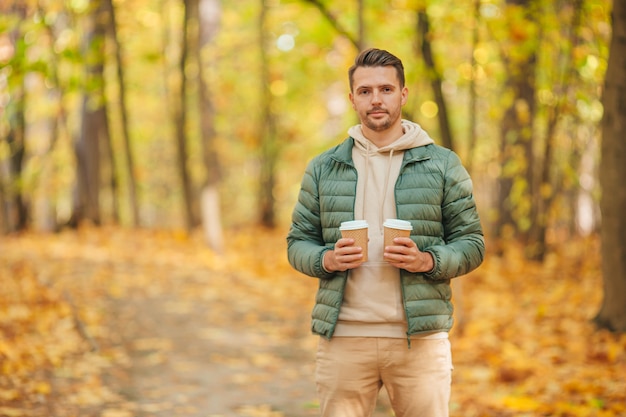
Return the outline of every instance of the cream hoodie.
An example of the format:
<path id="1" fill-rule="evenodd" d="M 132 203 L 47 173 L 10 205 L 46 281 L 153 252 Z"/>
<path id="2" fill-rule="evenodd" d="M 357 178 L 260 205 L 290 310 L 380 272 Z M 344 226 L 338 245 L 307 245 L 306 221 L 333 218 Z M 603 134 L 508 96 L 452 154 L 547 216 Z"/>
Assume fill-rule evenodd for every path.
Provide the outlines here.
<path id="1" fill-rule="evenodd" d="M 388 218 L 396 218 L 394 190 L 405 150 L 434 143 L 427 133 L 417 124 L 406 120 L 402 120 L 404 135 L 388 146 L 379 148 L 363 136 L 361 125 L 352 126 L 347 133 L 356 140 L 351 154 L 358 174 L 354 219 L 367 220 L 369 227 L 368 261 L 359 267 L 350 271 L 334 336 L 406 338 L 407 327 L 400 286 L 399 270 L 383 261 L 383 221 Z"/>

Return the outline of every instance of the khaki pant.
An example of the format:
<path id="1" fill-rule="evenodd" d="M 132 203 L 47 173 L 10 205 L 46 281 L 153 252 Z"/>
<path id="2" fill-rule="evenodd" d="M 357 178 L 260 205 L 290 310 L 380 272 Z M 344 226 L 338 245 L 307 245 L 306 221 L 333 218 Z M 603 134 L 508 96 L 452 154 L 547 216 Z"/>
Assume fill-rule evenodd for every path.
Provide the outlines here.
<path id="1" fill-rule="evenodd" d="M 372 415 L 380 389 L 384 385 L 386 389 L 396 417 L 448 417 L 448 405 L 450 397 L 452 363 L 449 339 L 412 339 L 410 350 L 406 339 L 337 337 L 330 340 L 320 337 L 316 362 L 316 381 L 322 417 L 367 417 Z"/>

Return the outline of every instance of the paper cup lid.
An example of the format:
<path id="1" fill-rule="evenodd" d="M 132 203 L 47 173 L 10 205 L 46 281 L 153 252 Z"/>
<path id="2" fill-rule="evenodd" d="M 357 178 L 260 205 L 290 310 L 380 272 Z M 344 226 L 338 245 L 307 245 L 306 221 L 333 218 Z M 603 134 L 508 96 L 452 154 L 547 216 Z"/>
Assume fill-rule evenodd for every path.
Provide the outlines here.
<path id="1" fill-rule="evenodd" d="M 342 222 L 340 228 L 340 230 L 355 230 L 369 227 L 367 221 L 363 220 L 353 220 L 355 221 L 350 221 Z"/>
<path id="2" fill-rule="evenodd" d="M 383 224 L 384 227 L 386 227 L 403 230 L 412 230 L 413 228 L 410 222 L 408 221 L 397 219 L 386 219 L 384 223 Z"/>

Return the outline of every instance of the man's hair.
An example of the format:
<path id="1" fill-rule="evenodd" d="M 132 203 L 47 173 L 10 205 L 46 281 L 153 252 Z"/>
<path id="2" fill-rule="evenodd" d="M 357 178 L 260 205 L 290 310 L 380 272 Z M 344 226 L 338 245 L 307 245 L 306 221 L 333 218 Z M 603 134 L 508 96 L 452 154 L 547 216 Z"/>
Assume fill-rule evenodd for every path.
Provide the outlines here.
<path id="1" fill-rule="evenodd" d="M 404 68 L 401 60 L 389 52 L 388 51 L 374 48 L 370 48 L 361 52 L 355 59 L 354 64 L 350 67 L 348 73 L 351 92 L 353 89 L 353 77 L 354 73 L 358 67 L 368 67 L 391 66 L 396 69 L 397 77 L 400 83 L 402 89 L 405 85 L 405 81 Z"/>

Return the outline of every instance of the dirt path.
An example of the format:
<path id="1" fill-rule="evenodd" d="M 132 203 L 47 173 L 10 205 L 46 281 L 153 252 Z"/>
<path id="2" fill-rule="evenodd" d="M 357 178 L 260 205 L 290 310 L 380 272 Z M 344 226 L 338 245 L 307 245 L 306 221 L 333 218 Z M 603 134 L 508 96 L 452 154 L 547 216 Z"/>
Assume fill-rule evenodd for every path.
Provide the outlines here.
<path id="1" fill-rule="evenodd" d="M 152 296 L 143 292 L 112 304 L 116 319 L 114 325 L 130 358 L 127 381 L 121 390 L 135 405 L 138 416 L 169 417 L 302 417 L 319 415 L 314 384 L 314 356 L 316 337 L 308 333 L 309 306 L 298 305 L 296 290 L 286 291 L 294 295 L 295 299 L 280 301 L 282 292 L 273 293 L 271 281 L 260 280 L 243 269 L 225 274 L 195 266 L 185 268 L 178 265 L 167 271 L 167 265 L 159 268 L 159 274 L 167 279 L 160 285 L 167 290 Z M 376 417 L 389 416 L 383 394 Z M 232 280 L 233 286 L 225 285 L 223 280 Z"/>
<path id="2" fill-rule="evenodd" d="M 118 326 L 131 357 L 130 376 L 125 390 L 130 400 L 135 402 L 141 415 L 158 417 L 243 416 L 286 416 L 301 417 L 315 415 L 314 399 L 315 393 L 311 375 L 312 370 L 310 354 L 302 349 L 269 343 L 262 332 L 252 329 L 245 333 L 227 325 L 217 325 L 204 313 L 205 305 L 182 302 L 174 297 L 160 297 L 153 299 L 136 300 L 130 305 L 119 306 L 123 309 Z"/>
<path id="3" fill-rule="evenodd" d="M 116 313 L 114 325 L 129 356 L 128 381 L 121 390 L 135 405 L 139 416 L 170 417 L 264 417 L 303 417 L 319 415 L 314 384 L 314 355 L 316 338 L 308 331 L 312 282 L 276 265 L 266 265 L 267 269 L 259 268 L 260 263 L 243 264 L 237 270 L 229 267 L 216 271 L 213 263 L 185 262 L 163 263 L 154 273 L 142 266 L 135 266 L 138 275 L 153 273 L 160 278 L 151 292 L 144 285 L 128 292 L 126 297 L 111 304 Z"/>
<path id="4" fill-rule="evenodd" d="M 128 380 L 121 390 L 137 408 L 137 416 L 170 417 L 239 417 L 243 416 L 272 417 L 301 417 L 318 415 L 313 378 L 315 336 L 301 334 L 298 340 L 269 340 L 265 326 L 243 330 L 231 324 L 232 317 L 220 324 L 212 320 L 203 303 L 180 300 L 174 295 L 151 299 L 138 299 L 129 304 L 116 303 L 118 328 L 131 359 L 131 365 L 128 369 Z M 377 416 L 389 416 L 382 397 Z"/>
<path id="5" fill-rule="evenodd" d="M 159 266 L 160 290 L 153 294 L 146 290 L 132 292 L 125 298 L 112 302 L 112 323 L 129 358 L 125 378 L 120 379 L 120 392 L 135 404 L 138 416 L 170 417 L 243 416 L 285 416 L 302 417 L 316 415 L 315 390 L 313 383 L 313 336 L 304 333 L 305 310 L 294 311 L 290 318 L 262 311 L 257 298 L 247 298 L 246 292 L 261 292 L 266 288 L 252 288 L 254 278 L 240 272 L 233 272 L 226 276 L 201 266 L 189 265 Z M 232 280 L 237 284 L 231 287 L 223 280 Z"/>

